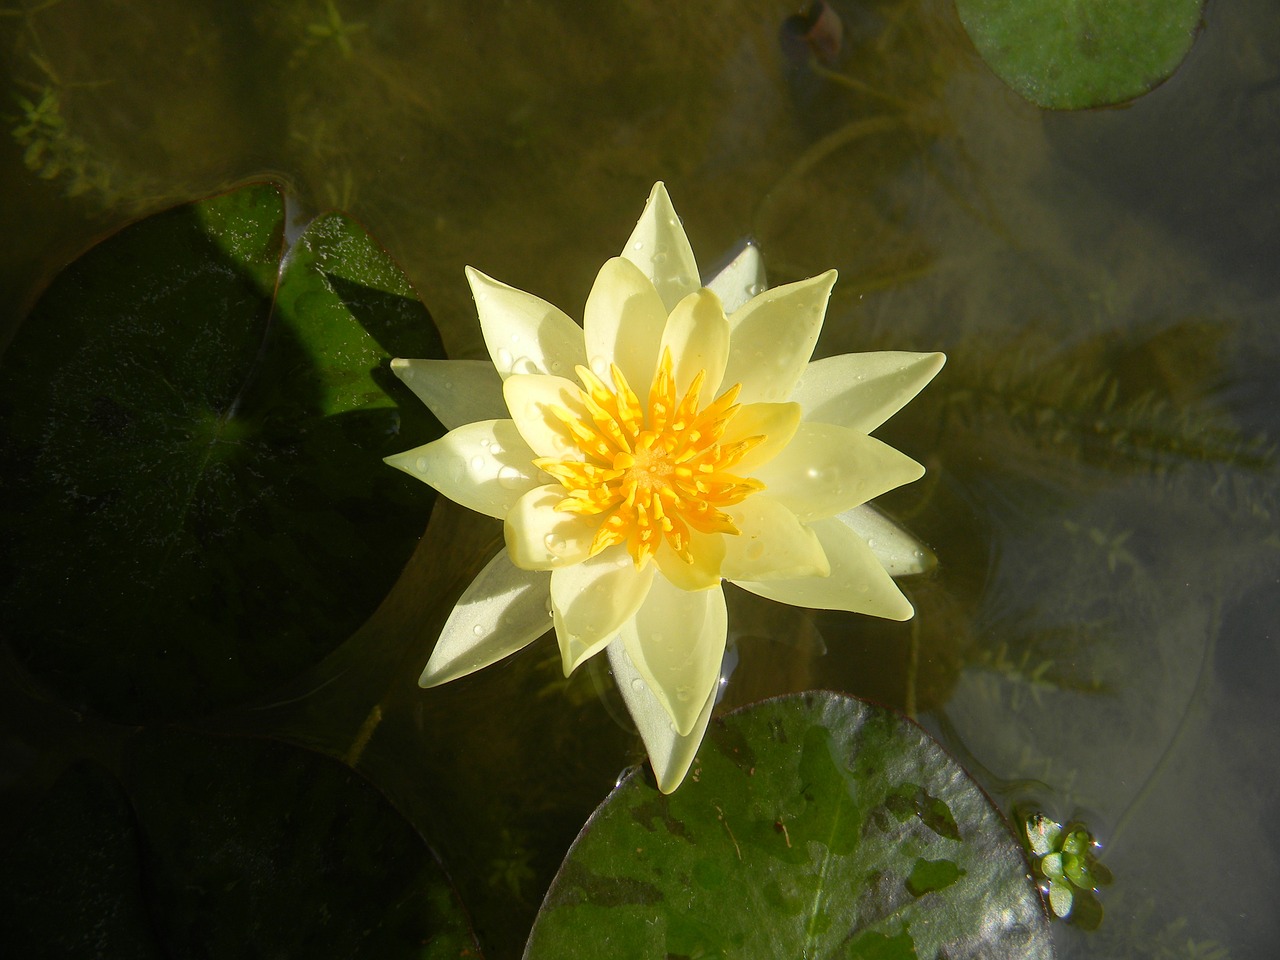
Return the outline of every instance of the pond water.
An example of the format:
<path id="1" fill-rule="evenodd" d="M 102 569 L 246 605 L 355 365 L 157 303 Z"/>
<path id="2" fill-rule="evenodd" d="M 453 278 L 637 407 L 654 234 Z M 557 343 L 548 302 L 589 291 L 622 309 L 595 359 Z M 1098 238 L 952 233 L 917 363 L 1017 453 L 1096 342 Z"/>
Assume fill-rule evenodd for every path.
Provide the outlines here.
<path id="1" fill-rule="evenodd" d="M 335 207 L 355 216 L 401 265 L 432 314 L 451 358 L 485 356 L 463 268 L 467 263 L 578 315 L 596 270 L 625 241 L 653 181 L 664 179 L 705 269 L 754 237 L 774 283 L 840 270 L 817 353 L 944 349 L 949 362 L 936 382 L 877 435 L 927 466 L 926 478 L 881 499 L 940 559 L 934 573 L 901 582 L 918 615 L 905 625 L 783 607 L 733 592 L 728 609 L 740 656 L 722 710 L 784 691 L 833 688 L 916 716 L 1006 810 L 1025 804 L 1088 822 L 1115 877 L 1098 932 L 1054 925 L 1061 957 L 1270 958 L 1280 942 L 1280 841 L 1268 826 L 1280 792 L 1279 538 L 1275 439 L 1280 430 L 1280 136 L 1280 8 L 1270 0 L 1209 3 L 1203 31 L 1181 71 L 1128 108 L 1053 114 L 1028 105 L 987 70 L 944 0 L 837 2 L 846 31 L 832 66 L 817 71 L 778 40 L 787 4 L 723 1 L 695 5 L 288 0 L 261 3 L 13 0 L 0 12 L 5 85 L 0 161 L 0 283 L 7 337 L 53 274 L 98 237 L 144 214 L 258 178 L 286 183 L 298 219 Z M 497 524 L 440 503 L 403 578 L 428 616 L 385 615 L 299 683 L 205 724 L 213 729 L 276 736 L 348 759 L 434 844 L 455 881 L 488 957 L 518 956 L 544 890 L 583 820 L 642 753 L 601 664 L 564 681 L 550 637 L 488 671 L 428 692 L 415 684 L 443 615 L 501 538 Z M 129 730 L 65 708 L 9 656 L 4 666 L 4 836 L 24 820 L 69 760 L 89 756 L 110 766 Z"/>

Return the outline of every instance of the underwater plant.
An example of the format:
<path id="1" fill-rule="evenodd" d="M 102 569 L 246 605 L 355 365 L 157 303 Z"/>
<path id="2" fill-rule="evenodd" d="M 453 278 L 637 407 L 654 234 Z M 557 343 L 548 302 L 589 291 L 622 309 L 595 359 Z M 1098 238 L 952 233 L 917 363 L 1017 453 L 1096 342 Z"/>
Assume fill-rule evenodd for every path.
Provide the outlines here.
<path id="1" fill-rule="evenodd" d="M 554 626 L 566 676 L 588 658 L 606 651 L 620 691 L 646 745 L 661 790 L 673 792 L 691 765 L 715 702 L 728 628 L 722 580 L 782 603 L 906 620 L 914 611 L 891 577 L 922 570 L 925 551 L 912 537 L 867 505 L 872 498 L 922 476 L 924 467 L 868 434 L 915 396 L 943 366 L 944 355 L 889 352 L 845 355 L 811 362 L 836 271 L 765 291 L 759 253 L 751 246 L 704 288 L 690 244 L 662 183 L 657 183 L 622 255 L 603 265 L 588 298 L 581 328 L 559 308 L 467 268 L 491 362 L 396 359 L 392 368 L 451 430 L 444 438 L 386 459 L 469 509 L 503 520 L 506 546 L 479 574 L 453 609 L 419 682 L 427 688 L 471 673 L 525 646 Z"/>

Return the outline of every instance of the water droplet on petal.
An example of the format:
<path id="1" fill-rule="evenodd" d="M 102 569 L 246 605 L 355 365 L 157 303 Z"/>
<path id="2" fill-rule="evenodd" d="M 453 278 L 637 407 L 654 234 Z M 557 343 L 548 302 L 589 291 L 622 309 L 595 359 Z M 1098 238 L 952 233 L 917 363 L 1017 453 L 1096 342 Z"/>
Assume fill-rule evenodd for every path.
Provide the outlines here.
<path id="1" fill-rule="evenodd" d="M 485 465 L 485 458 L 481 456 L 476 456 L 471 459 L 470 463 L 473 470 L 478 471 L 482 470 Z"/>
<path id="2" fill-rule="evenodd" d="M 429 466 L 429 461 L 424 457 L 418 457 L 415 462 L 415 469 L 420 473 L 427 473 Z"/>
<path id="3" fill-rule="evenodd" d="M 507 465 L 500 468 L 497 475 L 498 484 L 507 489 L 514 489 L 520 485 L 524 479 L 523 473 L 511 466 Z"/>
<path id="4" fill-rule="evenodd" d="M 637 693 L 642 691 L 645 685 L 642 679 L 638 677 L 631 679 L 631 688 Z"/>
<path id="5" fill-rule="evenodd" d="M 644 245 L 643 241 L 638 240 L 633 243 L 632 248 L 633 250 L 638 252 L 644 249 Z"/>
<path id="6" fill-rule="evenodd" d="M 505 369 L 510 369 L 512 364 L 512 354 L 505 348 L 499 348 L 496 352 L 496 360 L 499 367 Z"/>
<path id="7" fill-rule="evenodd" d="M 472 627 L 472 632 L 475 636 L 479 637 L 484 635 L 485 631 L 484 626 L 477 624 Z"/>
<path id="8" fill-rule="evenodd" d="M 563 553 L 565 547 L 565 543 L 564 539 L 552 533 L 547 533 L 544 538 L 544 544 L 549 553 L 555 555 L 559 555 Z"/>
<path id="9" fill-rule="evenodd" d="M 692 697 L 692 690 L 686 685 L 677 686 L 676 694 L 677 700 L 681 702 L 686 702 Z"/>

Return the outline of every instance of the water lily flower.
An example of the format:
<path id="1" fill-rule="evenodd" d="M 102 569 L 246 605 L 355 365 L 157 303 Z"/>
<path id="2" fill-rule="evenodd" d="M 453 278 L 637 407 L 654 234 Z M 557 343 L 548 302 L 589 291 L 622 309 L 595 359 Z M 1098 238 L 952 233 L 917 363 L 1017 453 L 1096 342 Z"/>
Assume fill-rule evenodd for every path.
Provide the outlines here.
<path id="1" fill-rule="evenodd" d="M 648 751 L 661 791 L 675 790 L 694 759 L 715 702 L 728 629 L 723 580 L 778 602 L 905 620 L 914 612 L 890 575 L 919 571 L 926 553 L 917 541 L 867 504 L 873 497 L 923 476 L 920 464 L 868 435 L 928 383 L 944 363 L 943 355 L 885 352 L 838 356 L 811 362 L 836 272 L 765 290 L 759 253 L 753 245 L 703 287 L 692 250 L 662 182 L 657 184 L 621 256 L 604 263 L 586 301 L 582 327 L 552 304 L 467 268 L 490 361 L 393 360 L 392 368 L 450 430 L 442 439 L 386 459 L 461 505 L 504 521 L 505 548 L 482 570 L 458 601 L 421 676 L 421 686 L 434 686 L 478 670 L 520 649 L 554 626 L 566 676 L 585 660 L 603 651 Z"/>

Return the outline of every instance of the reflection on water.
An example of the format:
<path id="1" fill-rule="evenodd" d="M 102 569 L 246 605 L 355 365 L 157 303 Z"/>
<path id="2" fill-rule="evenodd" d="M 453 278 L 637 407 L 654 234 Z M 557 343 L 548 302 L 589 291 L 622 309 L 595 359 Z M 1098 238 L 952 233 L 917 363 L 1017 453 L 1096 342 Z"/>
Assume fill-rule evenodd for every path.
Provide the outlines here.
<path id="1" fill-rule="evenodd" d="M 941 559 L 935 574 L 903 585 L 920 612 L 908 625 L 797 611 L 734 593 L 729 616 L 745 628 L 725 707 L 787 690 L 828 686 L 915 713 L 1010 806 L 1021 783 L 1061 822 L 1084 810 L 1117 882 L 1101 895 L 1108 915 L 1097 934 L 1062 933 L 1066 956 L 1184 957 L 1187 941 L 1234 958 L 1263 957 L 1280 935 L 1271 902 L 1280 869 L 1264 816 L 1278 795 L 1273 624 L 1280 546 L 1276 522 L 1276 281 L 1280 16 L 1267 0 L 1210 6 L 1206 31 L 1181 74 L 1130 109 L 1049 117 L 1016 99 L 977 62 L 948 2 L 835 3 L 846 29 L 838 52 L 811 63 L 778 38 L 783 16 L 775 4 L 721 2 L 680 11 L 649 4 L 467 4 L 290 0 L 248 4 L 9 0 L 0 23 L 9 72 L 6 82 L 0 289 L 8 305 L 26 302 L 68 255 L 110 226 L 149 210 L 268 172 L 285 177 L 305 210 L 342 206 L 364 222 L 412 276 L 456 358 L 483 352 L 461 267 L 467 262 L 578 313 L 597 265 L 625 238 L 653 179 L 666 179 L 704 263 L 754 233 L 777 283 L 835 266 L 842 272 L 818 352 L 946 349 L 945 373 L 881 434 L 930 468 L 928 478 L 883 500 Z M 547 640 L 496 669 L 426 693 L 413 685 L 448 605 L 496 546 L 497 528 L 440 510 L 391 601 L 316 677 L 227 723 L 349 755 L 439 847 L 493 957 L 517 954 L 543 889 L 580 824 L 641 750 L 597 696 L 590 673 L 564 681 Z M 91 750 L 60 726 L 16 722 L 33 750 L 54 739 Z"/>

